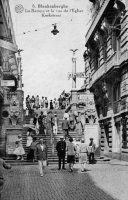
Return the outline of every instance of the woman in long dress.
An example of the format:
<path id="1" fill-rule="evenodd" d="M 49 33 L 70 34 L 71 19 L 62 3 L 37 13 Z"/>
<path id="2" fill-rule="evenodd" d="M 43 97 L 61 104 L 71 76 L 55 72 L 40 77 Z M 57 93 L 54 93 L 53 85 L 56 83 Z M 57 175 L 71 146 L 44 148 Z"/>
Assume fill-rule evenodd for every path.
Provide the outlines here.
<path id="1" fill-rule="evenodd" d="M 16 141 L 16 147 L 13 153 L 13 154 L 17 155 L 17 160 L 21 160 L 19 159 L 24 160 L 23 155 L 25 155 L 25 153 L 22 143 L 22 139 L 21 135 L 18 135 L 18 137 Z"/>
<path id="2" fill-rule="evenodd" d="M 27 140 L 26 147 L 30 147 L 31 144 L 33 139 L 32 138 L 31 133 L 31 129 L 28 129 L 27 134 Z"/>
<path id="3" fill-rule="evenodd" d="M 87 146 L 83 138 L 82 137 L 80 146 L 79 151 L 79 159 L 81 166 L 81 172 L 87 171 L 86 170 L 85 166 L 86 168 L 87 159 Z"/>

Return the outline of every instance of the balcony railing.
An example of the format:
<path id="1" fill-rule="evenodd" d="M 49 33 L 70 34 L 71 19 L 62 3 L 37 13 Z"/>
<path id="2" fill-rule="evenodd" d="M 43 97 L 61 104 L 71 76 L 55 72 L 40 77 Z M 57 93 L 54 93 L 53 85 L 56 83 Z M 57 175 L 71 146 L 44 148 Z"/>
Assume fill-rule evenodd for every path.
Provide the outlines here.
<path id="1" fill-rule="evenodd" d="M 121 101 L 119 99 L 117 102 L 116 100 L 113 104 L 113 110 L 114 114 L 119 113 L 121 110 L 121 102 L 120 104 Z"/>
<path id="2" fill-rule="evenodd" d="M 122 101 L 123 100 L 119 100 L 113 103 L 113 110 L 114 114 L 118 113 L 124 110 L 128 110 L 128 102 Z"/>

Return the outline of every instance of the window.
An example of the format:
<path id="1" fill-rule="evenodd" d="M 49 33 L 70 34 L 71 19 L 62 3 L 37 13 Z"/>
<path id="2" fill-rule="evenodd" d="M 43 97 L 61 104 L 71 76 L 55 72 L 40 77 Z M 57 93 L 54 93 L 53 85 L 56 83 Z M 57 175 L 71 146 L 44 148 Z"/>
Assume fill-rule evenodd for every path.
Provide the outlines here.
<path id="1" fill-rule="evenodd" d="M 103 52 L 103 56 L 105 62 L 107 58 L 107 41 L 104 41 Z"/>
<path id="2" fill-rule="evenodd" d="M 117 44 L 116 31 L 114 29 L 112 32 L 112 48 L 115 53 L 117 50 Z"/>
<path id="3" fill-rule="evenodd" d="M 118 81 L 118 84 L 117 82 L 113 88 L 113 100 L 114 102 L 119 100 L 120 98 L 120 83 Z"/>
<path id="4" fill-rule="evenodd" d="M 96 51 L 94 59 L 94 67 L 96 71 L 100 66 L 100 62 L 99 61 L 100 57 L 99 48 L 97 48 Z"/>
<path id="5" fill-rule="evenodd" d="M 113 90 L 113 109 L 114 113 L 116 113 L 120 112 L 121 107 L 120 102 L 120 98 L 121 92 L 120 83 L 118 82 L 114 85 Z"/>

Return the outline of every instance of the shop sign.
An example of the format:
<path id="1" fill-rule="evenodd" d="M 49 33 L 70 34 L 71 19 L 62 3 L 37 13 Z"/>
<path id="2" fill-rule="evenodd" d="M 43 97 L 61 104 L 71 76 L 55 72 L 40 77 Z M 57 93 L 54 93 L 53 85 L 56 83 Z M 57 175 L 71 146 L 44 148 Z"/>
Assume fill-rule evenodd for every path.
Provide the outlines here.
<path id="1" fill-rule="evenodd" d="M 1 86 L 5 86 L 6 87 L 11 86 L 15 86 L 15 81 L 13 80 L 1 80 Z"/>
<path id="2" fill-rule="evenodd" d="M 78 102 L 80 103 L 84 103 L 86 107 L 87 110 L 95 110 L 94 96 L 91 94 L 78 94 Z"/>
<path id="3" fill-rule="evenodd" d="M 76 78 L 85 78 L 85 72 L 84 72 L 70 73 L 69 71 L 68 76 L 68 81 L 71 77 L 72 79 L 75 75 Z"/>

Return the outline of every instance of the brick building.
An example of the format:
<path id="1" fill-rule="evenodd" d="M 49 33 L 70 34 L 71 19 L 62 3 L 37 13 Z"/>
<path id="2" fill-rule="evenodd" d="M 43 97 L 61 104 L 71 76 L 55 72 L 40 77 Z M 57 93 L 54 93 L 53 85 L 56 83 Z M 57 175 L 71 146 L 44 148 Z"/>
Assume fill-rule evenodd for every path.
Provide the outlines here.
<path id="1" fill-rule="evenodd" d="M 84 53 L 86 80 L 86 85 L 89 89 L 94 94 L 95 102 L 96 107 L 98 116 L 100 128 L 100 135 L 101 155 L 106 155 L 127 160 L 128 158 L 128 0 L 90 0 L 91 14 L 92 20 L 89 28 L 85 36 L 86 40 L 86 50 Z"/>

